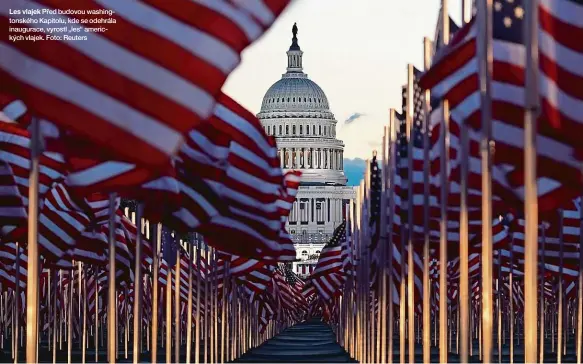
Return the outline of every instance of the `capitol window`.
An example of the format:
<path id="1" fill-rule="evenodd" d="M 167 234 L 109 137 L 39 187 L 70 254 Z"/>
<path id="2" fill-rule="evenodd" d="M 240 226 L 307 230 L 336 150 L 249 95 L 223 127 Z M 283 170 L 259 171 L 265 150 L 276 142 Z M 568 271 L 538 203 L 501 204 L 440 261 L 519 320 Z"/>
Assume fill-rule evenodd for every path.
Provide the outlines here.
<path id="1" fill-rule="evenodd" d="M 306 134 L 309 135 L 310 134 L 309 129 L 309 125 L 307 125 L 306 128 Z"/>
<path id="2" fill-rule="evenodd" d="M 292 132 L 294 136 L 296 133 L 296 127 L 294 124 L 292 127 Z"/>
<path id="3" fill-rule="evenodd" d="M 301 124 L 299 127 L 299 134 L 302 135 L 303 131 L 303 127 Z"/>
<path id="4" fill-rule="evenodd" d="M 286 125 L 286 135 L 289 135 L 289 125 Z"/>
<path id="5" fill-rule="evenodd" d="M 279 135 L 283 134 L 282 133 L 282 127 L 280 124 L 279 129 Z"/>
<path id="6" fill-rule="evenodd" d="M 308 252 L 305 250 L 304 249 L 301 253 L 303 257 L 304 256 L 308 255 Z"/>
<path id="7" fill-rule="evenodd" d="M 322 128 L 320 124 L 319 126 L 319 135 L 323 134 L 322 133 Z"/>
<path id="8" fill-rule="evenodd" d="M 316 132 L 316 127 L 317 126 L 313 125 L 313 133 L 315 136 Z"/>

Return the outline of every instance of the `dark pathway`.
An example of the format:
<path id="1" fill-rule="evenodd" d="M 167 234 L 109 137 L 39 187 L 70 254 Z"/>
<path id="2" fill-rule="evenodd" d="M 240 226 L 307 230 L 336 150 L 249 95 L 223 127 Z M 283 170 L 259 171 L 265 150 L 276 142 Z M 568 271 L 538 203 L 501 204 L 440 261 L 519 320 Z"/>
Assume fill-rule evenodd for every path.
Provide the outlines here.
<path id="1" fill-rule="evenodd" d="M 327 362 L 331 363 L 354 362 L 340 345 L 336 341 L 334 334 L 329 326 L 318 320 L 312 320 L 295 325 L 285 330 L 281 333 L 258 347 L 250 351 L 234 362 L 289 362 Z"/>

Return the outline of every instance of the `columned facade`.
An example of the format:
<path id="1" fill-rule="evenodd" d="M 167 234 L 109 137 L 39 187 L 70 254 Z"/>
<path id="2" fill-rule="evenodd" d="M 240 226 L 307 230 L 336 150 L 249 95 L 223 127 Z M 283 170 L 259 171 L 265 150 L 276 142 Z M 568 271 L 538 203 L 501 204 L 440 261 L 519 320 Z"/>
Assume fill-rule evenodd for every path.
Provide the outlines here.
<path id="1" fill-rule="evenodd" d="M 303 72 L 303 52 L 300 48 L 297 37 L 297 28 L 294 24 L 292 44 L 287 52 L 288 60 L 287 72 L 265 94 L 258 116 L 267 134 L 276 138 L 281 166 L 285 170 L 300 170 L 302 175 L 300 188 L 286 225 L 296 244 L 299 259 L 304 260 L 308 259 L 313 260 L 330 238 L 334 230 L 344 219 L 343 212 L 348 201 L 354 197 L 354 190 L 346 185 L 347 180 L 343 170 L 343 155 L 344 143 L 336 137 L 336 128 L 337 122 L 329 106 L 328 100 L 322 89 Z"/>

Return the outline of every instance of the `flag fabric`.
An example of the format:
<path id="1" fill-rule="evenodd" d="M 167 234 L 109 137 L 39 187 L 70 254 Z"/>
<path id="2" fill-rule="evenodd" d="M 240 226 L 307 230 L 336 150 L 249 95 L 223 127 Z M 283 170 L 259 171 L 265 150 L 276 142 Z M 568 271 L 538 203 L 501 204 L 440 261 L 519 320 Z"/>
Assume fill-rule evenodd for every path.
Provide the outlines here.
<path id="1" fill-rule="evenodd" d="M 492 77 L 492 135 L 495 142 L 494 164 L 500 167 L 507 185 L 521 205 L 524 198 L 523 162 L 524 134 L 523 126 L 524 114 L 524 60 L 525 54 L 523 34 L 523 13 L 522 0 L 511 2 L 498 2 L 493 13 L 493 54 L 494 58 Z M 449 99 L 451 118 L 458 123 L 467 123 L 470 127 L 469 138 L 479 143 L 481 139 L 480 98 L 478 74 L 478 60 L 476 56 L 477 22 L 473 20 L 462 28 L 447 47 L 437 56 L 433 66 L 421 79 L 422 87 L 431 89 L 433 97 Z M 563 140 L 541 129 L 537 136 L 538 153 L 537 158 L 539 209 L 543 212 L 555 209 L 578 195 L 580 190 L 580 170 L 579 161 L 575 160 L 576 150 Z"/>
<path id="2" fill-rule="evenodd" d="M 9 20 L 23 18 L 28 15 L 11 14 L 10 9 L 23 8 L 41 11 L 64 10 L 86 10 L 79 15 L 52 15 L 53 19 L 78 21 L 94 19 L 89 10 L 108 10 L 116 21 L 105 33 L 83 32 L 88 40 L 76 42 L 61 41 L 41 42 L 9 42 L 5 32 L 0 47 L 0 60 L 1 90 L 21 99 L 35 115 L 65 127 L 69 130 L 110 150 L 116 154 L 141 165 L 156 166 L 165 163 L 179 149 L 185 134 L 211 114 L 215 103 L 215 97 L 229 74 L 240 63 L 240 53 L 266 30 L 288 4 L 286 0 L 269 0 L 248 2 L 214 1 L 195 2 L 184 0 L 169 3 L 150 1 L 121 2 L 117 1 L 69 0 L 6 0 L 0 4 L 0 20 L 7 33 Z M 41 29 L 50 25 L 40 24 Z"/>
<path id="3" fill-rule="evenodd" d="M 0 121 L 5 122 L 11 123 L 15 123 L 21 125 L 26 126 L 30 123 L 32 118 L 25 104 L 20 100 L 8 94 L 0 93 Z"/>
<path id="4" fill-rule="evenodd" d="M 211 218 L 209 224 L 203 224 L 199 230 L 211 244 L 219 249 L 233 254 L 254 258 L 282 260 L 290 261 L 295 259 L 295 249 L 287 234 L 282 234 L 282 218 L 279 207 L 283 194 L 287 192 L 274 140 L 266 135 L 258 119 L 226 95 L 220 95 L 213 115 L 203 131 L 195 130 L 189 134 L 189 140 L 181 150 L 180 157 L 184 165 L 201 172 L 205 181 L 219 192 L 227 207 L 227 212 L 217 214 Z M 236 237 L 239 244 L 224 244 Z"/>
<path id="5" fill-rule="evenodd" d="M 346 238 L 345 232 L 346 226 L 346 221 L 343 221 L 335 230 L 331 239 L 324 247 L 321 252 L 313 272 L 308 278 L 307 284 L 304 285 L 302 293 L 307 298 L 315 292 L 323 299 L 327 301 L 340 294 L 342 288 L 348 276 L 344 270 L 346 257 L 342 252 Z"/>
<path id="6" fill-rule="evenodd" d="M 371 234 L 371 244 L 370 249 L 374 250 L 378 244 L 380 236 L 380 215 L 381 193 L 381 172 L 377 160 L 376 153 L 370 163 L 370 217 L 369 222 Z"/>
<path id="7" fill-rule="evenodd" d="M 162 232 L 162 238 L 161 242 L 163 258 L 167 263 L 169 268 L 172 269 L 176 263 L 177 256 L 177 252 L 179 248 L 175 233 L 173 233 L 167 228 L 163 227 Z"/>
<path id="8" fill-rule="evenodd" d="M 583 48 L 580 43 L 574 40 L 583 36 L 583 5 L 580 1 L 570 0 L 540 0 L 539 5 L 539 80 L 541 100 L 541 121 L 538 126 L 539 132 L 561 141 L 575 148 L 579 159 L 583 158 L 583 149 L 580 138 L 583 132 L 583 92 L 579 86 L 583 81 Z"/>
<path id="9" fill-rule="evenodd" d="M 2 190 L 0 194 L 0 214 L 3 218 L 4 223 L 0 230 L 7 240 L 18 239 L 25 242 L 27 236 L 26 231 L 28 211 L 29 178 L 31 166 L 30 157 L 30 133 L 16 125 L 3 122 L 0 122 L 0 167 Z M 50 191 L 53 185 L 63 180 L 66 173 L 66 167 L 62 155 L 46 152 L 39 157 L 39 186 L 38 190 L 39 202 L 39 211 L 41 210 L 45 195 Z"/>

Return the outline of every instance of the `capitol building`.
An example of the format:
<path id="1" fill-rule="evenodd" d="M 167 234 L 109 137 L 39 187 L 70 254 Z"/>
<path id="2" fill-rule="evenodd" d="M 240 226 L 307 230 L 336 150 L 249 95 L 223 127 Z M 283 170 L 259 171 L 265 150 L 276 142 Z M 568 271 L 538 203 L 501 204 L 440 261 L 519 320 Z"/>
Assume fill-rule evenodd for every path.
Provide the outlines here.
<path id="1" fill-rule="evenodd" d="M 301 183 L 296 200 L 291 211 L 286 227 L 293 238 L 299 262 L 293 262 L 293 270 L 301 276 L 305 276 L 309 274 L 317 261 L 317 257 L 324 246 L 329 240 L 334 230 L 342 221 L 349 202 L 355 195 L 353 188 L 346 186 L 347 180 L 343 170 L 343 155 L 344 143 L 336 137 L 336 122 L 324 91 L 303 72 L 303 52 L 298 44 L 297 27 L 294 23 L 292 43 L 287 53 L 287 72 L 269 88 L 264 97 L 258 117 L 267 134 L 276 137 L 278 153 L 284 173 L 288 170 L 300 170 L 302 174 Z"/>

